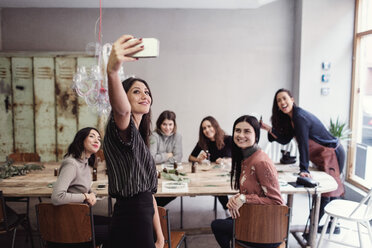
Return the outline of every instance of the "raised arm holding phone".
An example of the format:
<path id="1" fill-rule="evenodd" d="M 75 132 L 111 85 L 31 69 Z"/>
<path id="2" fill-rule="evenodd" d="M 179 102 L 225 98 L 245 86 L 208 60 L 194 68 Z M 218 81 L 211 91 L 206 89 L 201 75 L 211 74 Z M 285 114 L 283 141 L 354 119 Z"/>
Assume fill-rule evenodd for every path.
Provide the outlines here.
<path id="1" fill-rule="evenodd" d="M 107 124 L 104 142 L 104 151 L 106 160 L 109 183 L 109 195 L 116 199 L 110 232 L 110 247 L 120 247 L 124 244 L 128 247 L 154 247 L 159 248 L 164 246 L 164 239 L 160 224 L 156 201 L 153 196 L 157 189 L 157 177 L 155 164 L 148 147 L 151 130 L 151 111 L 152 97 L 150 89 L 146 81 L 138 78 L 129 78 L 121 82 L 118 73 L 123 62 L 134 61 L 138 59 L 130 56 L 143 50 L 142 39 L 136 39 L 130 35 L 122 35 L 113 45 L 107 67 L 109 95 L 112 111 Z M 156 237 L 156 242 L 154 242 L 154 232 Z"/>

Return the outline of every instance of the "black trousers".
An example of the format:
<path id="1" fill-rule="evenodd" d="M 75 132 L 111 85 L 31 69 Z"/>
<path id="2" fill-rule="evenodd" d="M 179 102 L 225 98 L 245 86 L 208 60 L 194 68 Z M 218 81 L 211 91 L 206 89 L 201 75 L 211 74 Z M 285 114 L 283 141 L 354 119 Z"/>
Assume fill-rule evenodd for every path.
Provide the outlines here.
<path id="1" fill-rule="evenodd" d="M 228 197 L 226 196 L 218 196 L 218 199 L 222 206 L 224 210 L 227 210 L 228 209 L 226 205 L 227 205 L 228 201 Z"/>
<path id="2" fill-rule="evenodd" d="M 110 237 L 110 247 L 114 248 L 116 247 L 121 248 L 126 247 L 151 248 L 155 248 L 153 232 L 153 220 L 154 212 L 153 197 L 151 192 L 143 192 L 132 197 L 124 198 L 117 198 L 114 208 L 114 212 L 112 218 L 109 237 Z"/>

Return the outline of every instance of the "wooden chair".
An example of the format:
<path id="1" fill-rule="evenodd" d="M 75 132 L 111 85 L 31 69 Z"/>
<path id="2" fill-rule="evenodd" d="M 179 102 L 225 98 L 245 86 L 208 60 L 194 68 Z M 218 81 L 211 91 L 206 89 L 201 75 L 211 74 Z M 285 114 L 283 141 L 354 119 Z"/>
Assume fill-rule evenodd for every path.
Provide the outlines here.
<path id="1" fill-rule="evenodd" d="M 182 240 L 185 244 L 185 248 L 187 247 L 186 240 L 186 236 L 185 232 L 179 231 L 171 231 L 170 228 L 170 224 L 169 219 L 168 210 L 163 207 L 158 206 L 158 210 L 160 219 L 161 226 L 165 241 L 165 243 L 164 248 L 172 248 L 176 247 L 177 248 L 181 246 Z"/>
<path id="2" fill-rule="evenodd" d="M 284 243 L 278 247 L 282 247 L 288 239 L 290 209 L 284 205 L 261 205 L 245 204 L 239 209 L 240 217 L 234 220 L 233 231 L 233 247 L 250 247 L 240 241 L 252 243 Z"/>
<path id="3" fill-rule="evenodd" d="M 30 225 L 26 217 L 26 214 L 18 214 L 14 211 L 8 207 L 6 206 L 2 191 L 0 191 L 0 234 L 6 234 L 10 236 L 12 241 L 11 243 L 11 247 L 13 248 L 15 244 L 15 240 L 17 229 L 20 225 L 23 226 L 26 231 L 27 231 L 31 241 L 31 245 L 33 248 L 33 241 L 31 229 Z M 28 240 L 27 238 L 26 241 Z"/>
<path id="4" fill-rule="evenodd" d="M 37 221 L 39 233 L 44 245 L 50 243 L 65 243 L 70 244 L 75 243 L 91 243 L 91 247 L 96 248 L 93 218 L 91 208 L 89 205 L 81 203 L 72 203 L 63 205 L 55 206 L 51 203 L 39 203 L 36 207 Z"/>
<path id="5" fill-rule="evenodd" d="M 332 242 L 344 246 L 357 247 L 371 247 L 372 241 L 372 231 L 370 226 L 370 222 L 372 219 L 372 188 L 368 193 L 360 202 L 356 202 L 348 200 L 334 200 L 327 204 L 324 210 L 327 215 L 328 215 L 319 240 L 317 247 L 322 247 L 323 240 L 328 240 L 328 242 Z M 358 245 L 347 243 L 342 240 L 337 240 L 332 239 L 334 230 L 336 224 L 340 219 L 347 221 L 344 225 L 339 227 L 354 231 L 350 222 L 356 223 L 359 240 L 359 244 Z M 363 246 L 362 237 L 362 228 L 367 233 L 370 243 L 367 243 Z M 331 217 L 333 217 L 332 223 L 328 238 L 326 238 L 326 232 L 328 225 L 331 220 Z M 331 245 L 328 243 L 323 247 L 328 247 Z"/>

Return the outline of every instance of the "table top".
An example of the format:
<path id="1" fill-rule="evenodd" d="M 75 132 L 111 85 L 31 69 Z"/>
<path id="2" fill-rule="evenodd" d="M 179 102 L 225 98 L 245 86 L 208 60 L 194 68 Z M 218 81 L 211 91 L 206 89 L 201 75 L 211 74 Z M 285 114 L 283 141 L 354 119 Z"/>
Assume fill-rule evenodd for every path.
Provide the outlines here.
<path id="1" fill-rule="evenodd" d="M 238 192 L 230 188 L 230 176 L 229 171 L 225 170 L 218 165 L 199 165 L 197 169 L 196 173 L 191 173 L 191 164 L 186 162 L 179 166 L 177 170 L 185 176 L 178 176 L 184 180 L 180 182 L 187 182 L 187 188 L 178 189 L 177 182 L 168 180 L 163 177 L 159 179 L 157 196 L 187 196 L 210 195 L 231 195 Z M 3 192 L 4 196 L 21 197 L 29 196 L 30 197 L 50 197 L 52 192 L 52 184 L 58 179 L 54 174 L 54 169 L 60 167 L 60 162 L 49 162 L 44 164 L 45 169 L 38 171 L 32 171 L 26 175 L 13 177 L 0 181 L 0 188 Z M 333 178 L 324 172 L 313 170 L 311 172 L 312 178 L 320 183 L 316 189 L 312 188 L 296 188 L 286 182 L 295 182 L 297 177 L 298 169 L 298 165 L 285 165 L 277 164 L 276 167 L 278 171 L 280 185 L 282 194 L 301 194 L 309 192 L 312 194 L 329 192 L 337 189 L 337 183 Z M 99 164 L 97 181 L 93 181 L 92 189 L 99 197 L 108 196 L 107 174 L 105 176 L 105 162 Z M 158 165 L 157 168 L 160 172 L 163 167 L 168 167 L 168 165 Z M 100 184 L 107 185 L 102 189 L 97 189 Z M 168 187 L 170 182 L 174 184 Z"/>

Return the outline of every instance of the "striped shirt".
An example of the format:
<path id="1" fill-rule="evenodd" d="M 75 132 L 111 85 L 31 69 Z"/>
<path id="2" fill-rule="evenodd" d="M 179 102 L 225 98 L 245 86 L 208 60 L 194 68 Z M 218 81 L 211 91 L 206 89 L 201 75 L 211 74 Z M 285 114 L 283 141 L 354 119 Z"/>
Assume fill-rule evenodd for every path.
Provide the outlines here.
<path id="1" fill-rule="evenodd" d="M 111 114 L 108 121 L 105 134 L 103 148 L 106 162 L 109 186 L 109 193 L 112 198 L 130 197 L 142 192 L 149 192 L 156 193 L 157 189 L 157 183 L 156 166 L 149 150 L 142 138 L 131 117 L 129 126 L 125 132 L 129 132 L 125 135 L 130 139 L 127 141 L 123 141 L 120 135 L 120 131 L 116 125 L 112 114 Z"/>

